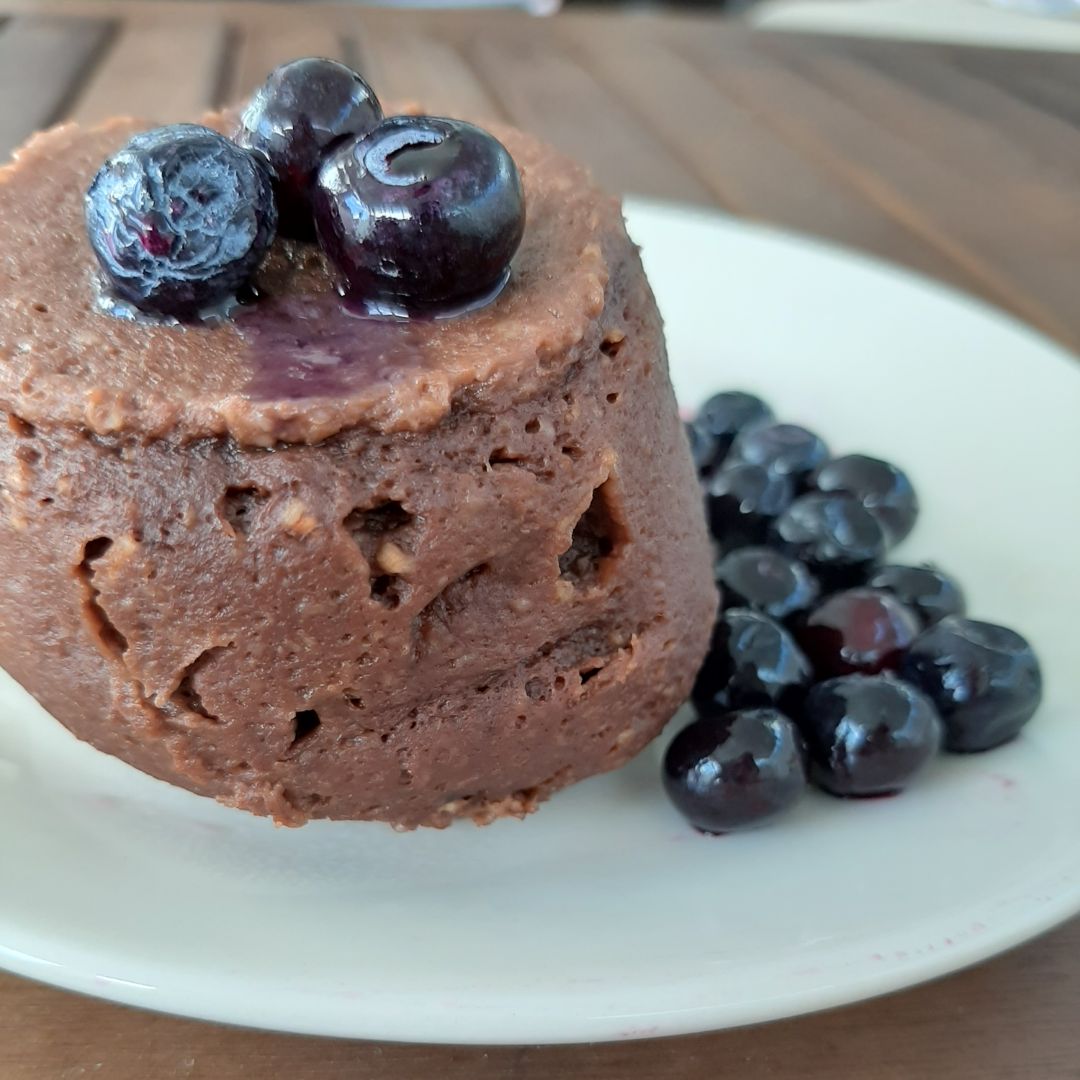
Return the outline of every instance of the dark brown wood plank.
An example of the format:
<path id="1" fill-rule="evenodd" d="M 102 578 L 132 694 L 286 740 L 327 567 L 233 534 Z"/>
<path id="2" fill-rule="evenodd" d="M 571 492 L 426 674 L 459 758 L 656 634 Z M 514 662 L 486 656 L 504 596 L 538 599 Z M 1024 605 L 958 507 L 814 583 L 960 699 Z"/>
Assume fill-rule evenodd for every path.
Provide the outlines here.
<path id="1" fill-rule="evenodd" d="M 161 123 L 193 119 L 212 106 L 221 67 L 225 35 L 224 25 L 214 19 L 192 20 L 153 19 L 138 16 L 125 25 L 72 107 L 71 118 L 85 124 L 95 123 L 114 115 L 137 115 Z"/>
<path id="2" fill-rule="evenodd" d="M 804 49 L 810 68 L 819 80 L 843 93 L 858 93 L 858 106 L 932 151 L 940 159 L 961 168 L 981 168 L 998 183 L 1002 178 L 1026 184 L 1037 177 L 1048 198 L 1073 201 L 1080 168 L 1080 131 L 1077 126 L 1031 106 L 1010 92 L 1011 64 L 1001 64 L 996 83 L 974 77 L 957 61 L 961 50 L 930 46 L 910 54 L 873 42 L 848 42 L 814 58 Z M 1060 80 L 1080 100 L 1080 63 L 1069 78 Z"/>
<path id="3" fill-rule="evenodd" d="M 322 9 L 313 8 L 306 18 L 298 18 L 295 9 L 285 9 L 285 14 L 273 18 L 268 10 L 267 17 L 238 20 L 232 25 L 236 40 L 235 51 L 227 65 L 221 104 L 233 104 L 242 100 L 263 82 L 272 69 L 289 60 L 307 56 L 320 56 L 341 60 L 345 59 L 345 42 L 335 18 Z"/>
<path id="4" fill-rule="evenodd" d="M 1080 995 L 1080 920 L 1046 938 L 982 966 L 927 986 L 832 1012 L 752 1028 L 674 1039 L 586 1046 L 455 1048 L 324 1040 L 240 1030 L 133 1011 L 0 975 L 0 1074 L 6 1080 L 149 1080 L 279 1080 L 715 1080 L 1076 1080 L 1080 1063 L 1080 1031 L 1075 1021 Z"/>
<path id="5" fill-rule="evenodd" d="M 1054 243 L 1055 236 L 1040 234 L 1043 242 L 1033 246 L 1024 215 L 977 173 L 962 174 L 870 117 L 845 95 L 827 89 L 796 69 L 786 58 L 790 47 L 765 34 L 754 37 L 750 48 L 720 36 L 684 42 L 683 50 L 719 85 L 791 145 L 829 169 L 839 184 L 855 188 L 958 266 L 977 291 L 1049 333 L 1074 344 L 1080 341 L 1077 323 L 1058 314 L 1068 309 L 1066 283 L 1058 278 L 1059 259 L 1047 260 L 1046 243 Z"/>
<path id="6" fill-rule="evenodd" d="M 481 120 L 505 119 L 505 113 L 496 95 L 489 90 L 455 45 L 437 34 L 370 16 L 359 23 L 349 39 L 351 58 L 390 108 L 405 102 L 417 103 L 431 113 Z"/>
<path id="7" fill-rule="evenodd" d="M 536 133 L 569 154 L 589 164 L 600 183 L 613 190 L 709 204 L 715 201 L 707 186 L 682 163 L 672 158 L 663 145 L 639 120 L 623 101 L 563 48 L 560 38 L 546 22 L 494 21 L 490 32 L 471 34 L 462 26 L 455 42 L 514 123 Z"/>
<path id="8" fill-rule="evenodd" d="M 106 21 L 44 16 L 17 16 L 0 28 L 0 158 L 4 158 L 32 133 L 58 121 L 66 102 L 78 86 L 98 52 L 108 39 L 111 27 Z"/>
<path id="9" fill-rule="evenodd" d="M 1060 119 L 1075 127 L 1080 126 L 1080 94 L 1077 90 L 1078 66 L 1074 55 L 969 48 L 942 46 L 957 66 L 986 85 L 1006 88 L 1014 97 L 1027 103 L 1039 114 Z"/>
<path id="10" fill-rule="evenodd" d="M 690 168 L 722 206 L 739 215 L 784 225 L 823 237 L 857 237 L 859 245 L 873 252 L 889 251 L 891 257 L 939 278 L 969 284 L 953 263 L 855 190 L 843 187 L 817 162 L 800 154 L 687 62 L 656 33 L 650 33 L 650 19 L 613 21 L 601 15 L 569 16 L 558 22 L 566 46 L 634 110 L 672 154 Z M 632 174 L 624 186 L 634 188 Z"/>
<path id="11" fill-rule="evenodd" d="M 1080 276 L 1080 215 L 1077 211 L 1076 177 L 1080 175 L 1080 135 L 1056 119 L 1027 116 L 1029 110 L 1003 94 L 971 86 L 967 76 L 948 67 L 933 48 L 919 50 L 906 66 L 898 66 L 895 48 L 874 43 L 839 43 L 831 48 L 805 48 L 800 40 L 778 35 L 767 44 L 780 49 L 786 64 L 856 110 L 879 131 L 879 143 L 890 137 L 908 150 L 903 165 L 891 164 L 887 176 L 898 189 L 924 202 L 930 189 L 941 209 L 936 216 L 942 234 L 952 236 L 983 261 L 1007 267 L 1014 299 L 1025 304 L 1024 294 L 1035 296 L 1044 307 L 1065 308 Z M 984 109 L 974 108 L 973 93 L 984 98 Z M 1036 247 L 1029 240 L 1034 234 L 1044 238 Z"/>

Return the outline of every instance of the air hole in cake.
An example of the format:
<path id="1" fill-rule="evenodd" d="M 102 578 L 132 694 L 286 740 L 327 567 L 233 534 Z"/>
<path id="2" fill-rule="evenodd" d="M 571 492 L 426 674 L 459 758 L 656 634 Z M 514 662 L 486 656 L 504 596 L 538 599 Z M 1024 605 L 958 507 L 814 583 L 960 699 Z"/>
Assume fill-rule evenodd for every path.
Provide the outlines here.
<path id="1" fill-rule="evenodd" d="M 401 533 L 415 522 L 415 517 L 398 501 L 390 499 L 371 507 L 355 507 L 345 518 L 342 523 L 369 563 L 374 559 L 376 553 L 386 540 Z"/>
<path id="2" fill-rule="evenodd" d="M 394 574 L 382 574 L 372 577 L 371 582 L 371 597 L 374 601 L 391 610 L 398 608 L 408 595 L 409 589 L 408 583 L 401 576 Z"/>
<path id="3" fill-rule="evenodd" d="M 598 675 L 603 669 L 603 665 L 586 667 L 579 672 L 580 680 L 583 687 L 585 685 Z"/>
<path id="4" fill-rule="evenodd" d="M 414 625 L 414 639 L 418 652 L 423 652 L 440 633 L 447 631 L 458 614 L 475 603 L 475 591 L 480 585 L 482 579 L 491 571 L 488 563 L 480 563 L 467 571 L 457 579 L 446 586 L 436 597 L 431 600 L 417 616 Z"/>
<path id="5" fill-rule="evenodd" d="M 353 691 L 345 691 L 344 698 L 347 704 L 352 708 L 360 710 L 365 709 L 365 704 L 362 698 Z"/>
<path id="6" fill-rule="evenodd" d="M 522 458 L 513 454 L 506 447 L 498 447 L 491 452 L 488 459 L 488 464 L 493 467 L 503 465 L 517 466 L 522 464 Z"/>
<path id="7" fill-rule="evenodd" d="M 13 413 L 8 415 L 8 425 L 10 430 L 15 434 L 22 438 L 32 438 L 36 433 L 36 429 L 33 424 Z"/>
<path id="8" fill-rule="evenodd" d="M 537 434 L 541 429 L 541 423 L 539 419 L 533 418 L 527 422 L 524 429 L 527 434 Z"/>
<path id="9" fill-rule="evenodd" d="M 618 402 L 619 398 L 619 394 L 616 392 L 611 392 L 606 395 L 606 400 L 608 404 L 614 404 Z"/>
<path id="10" fill-rule="evenodd" d="M 114 543 L 110 537 L 100 536 L 86 542 L 83 549 L 83 557 L 76 572 L 83 585 L 84 595 L 84 618 L 103 652 L 117 658 L 128 649 L 128 643 L 125 637 L 112 622 L 99 602 L 100 593 L 94 584 L 94 563 L 104 557 Z"/>
<path id="11" fill-rule="evenodd" d="M 177 688 L 171 698 L 173 704 L 185 710 L 196 714 L 209 721 L 219 722 L 219 717 L 206 708 L 198 691 L 195 686 L 195 676 L 219 653 L 232 646 L 215 646 L 205 650 L 185 668 Z"/>
<path id="12" fill-rule="evenodd" d="M 534 678 L 527 681 L 524 688 L 526 696 L 531 700 L 538 701 L 542 701 L 547 700 L 550 696 L 546 685 L 544 681 L 538 678 Z"/>
<path id="13" fill-rule="evenodd" d="M 559 558 L 558 562 L 561 579 L 572 582 L 576 586 L 586 587 L 597 583 L 605 572 L 605 564 L 614 558 L 618 546 L 623 542 L 625 530 L 620 521 L 612 481 L 609 479 L 595 489 L 589 506 L 574 527 L 570 546 Z"/>
<path id="14" fill-rule="evenodd" d="M 580 446 L 572 443 L 562 445 L 561 450 L 562 454 L 574 460 L 579 460 L 582 456 L 582 450 Z"/>
<path id="15" fill-rule="evenodd" d="M 601 343 L 600 348 L 601 353 L 608 357 L 614 357 L 618 354 L 626 340 L 625 335 L 618 331 L 609 331 L 605 336 Z"/>
<path id="16" fill-rule="evenodd" d="M 258 510 L 268 500 L 269 492 L 256 484 L 245 484 L 226 487 L 222 503 L 222 516 L 237 535 L 247 535 L 250 530 L 252 522 Z"/>
<path id="17" fill-rule="evenodd" d="M 294 750 L 313 735 L 322 723 L 318 714 L 315 710 L 303 710 L 296 713 L 293 719 L 293 738 L 289 747 L 290 752 Z"/>

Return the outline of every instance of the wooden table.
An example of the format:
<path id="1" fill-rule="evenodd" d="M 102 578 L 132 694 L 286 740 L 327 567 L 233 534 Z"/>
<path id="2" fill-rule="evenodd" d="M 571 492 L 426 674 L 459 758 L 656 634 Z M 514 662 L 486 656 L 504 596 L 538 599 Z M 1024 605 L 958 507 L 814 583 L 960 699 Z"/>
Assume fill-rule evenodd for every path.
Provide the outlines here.
<path id="1" fill-rule="evenodd" d="M 335 55 L 361 66 L 386 98 L 422 99 L 434 111 L 509 118 L 588 161 L 602 181 L 614 189 L 706 204 L 834 239 L 901 262 L 997 303 L 1074 348 L 1080 346 L 1080 61 L 1067 56 L 758 34 L 714 18 L 576 13 L 539 23 L 515 14 L 404 14 L 337 8 L 87 2 L 66 6 L 30 0 L 0 2 L 0 152 L 5 154 L 34 129 L 68 117 L 91 122 L 115 111 L 172 121 L 244 95 L 280 60 L 303 54 Z M 436 1080 L 714 1078 L 1077 1080 L 1080 1072 L 1080 921 L 1016 952 L 942 982 L 870 1003 L 765 1027 L 681 1039 L 583 1048 L 449 1049 L 325 1041 L 235 1030 L 126 1010 L 0 975 L 0 1080 L 144 1080 L 261 1078 L 299 1080 Z"/>

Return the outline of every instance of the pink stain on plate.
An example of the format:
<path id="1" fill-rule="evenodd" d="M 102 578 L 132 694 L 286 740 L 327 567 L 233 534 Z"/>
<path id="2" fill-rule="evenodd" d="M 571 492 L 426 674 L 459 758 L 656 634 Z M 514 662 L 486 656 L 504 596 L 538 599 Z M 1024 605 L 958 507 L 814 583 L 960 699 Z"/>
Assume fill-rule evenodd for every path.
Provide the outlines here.
<path id="1" fill-rule="evenodd" d="M 991 773 L 988 778 L 999 787 L 1003 791 L 1011 791 L 1017 787 L 1017 781 L 1010 777 L 996 773 Z"/>
<path id="2" fill-rule="evenodd" d="M 660 1030 L 658 1026 L 629 1027 L 619 1032 L 618 1037 L 622 1039 L 630 1040 L 647 1038 L 656 1036 Z"/>

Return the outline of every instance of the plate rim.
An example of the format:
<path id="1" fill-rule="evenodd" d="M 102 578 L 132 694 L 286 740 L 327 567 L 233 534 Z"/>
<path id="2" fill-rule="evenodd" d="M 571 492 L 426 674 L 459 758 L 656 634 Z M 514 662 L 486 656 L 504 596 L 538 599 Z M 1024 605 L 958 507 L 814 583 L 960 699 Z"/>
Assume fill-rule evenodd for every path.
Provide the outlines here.
<path id="1" fill-rule="evenodd" d="M 278 1002 L 270 1013 L 289 1013 L 289 1017 L 269 1016 L 264 1002 L 250 1009 L 242 1002 L 223 1012 L 220 997 L 206 1008 L 180 975 L 169 985 L 154 987 L 66 967 L 54 967 L 44 957 L 18 951 L 0 941 L 0 967 L 24 977 L 75 992 L 157 1012 L 235 1026 L 327 1036 L 448 1045 L 519 1045 L 525 1043 L 562 1044 L 687 1034 L 799 1016 L 892 993 L 967 968 L 1038 937 L 1080 913 L 1080 860 L 1061 880 L 1061 892 L 1044 903 L 947 951 L 896 962 L 872 973 L 837 981 L 829 987 L 812 986 L 740 1003 L 643 1014 L 630 1023 L 623 1017 L 584 1011 L 572 1020 L 565 1011 L 524 1015 L 504 1007 L 494 1026 L 483 1027 L 482 1017 L 491 1003 L 484 1001 L 434 1022 L 430 1008 L 421 1031 L 411 1027 L 408 1014 L 375 1011 L 362 1019 Z M 624 200 L 632 234 L 634 217 L 643 215 L 702 220 L 783 247 L 795 246 L 822 257 L 930 292 L 1029 339 L 1035 346 L 1074 366 L 1078 356 L 1064 345 L 1007 312 L 955 286 L 870 254 L 802 233 L 740 219 L 712 209 L 647 198 Z"/>

